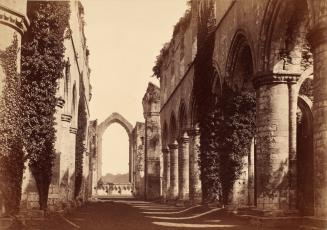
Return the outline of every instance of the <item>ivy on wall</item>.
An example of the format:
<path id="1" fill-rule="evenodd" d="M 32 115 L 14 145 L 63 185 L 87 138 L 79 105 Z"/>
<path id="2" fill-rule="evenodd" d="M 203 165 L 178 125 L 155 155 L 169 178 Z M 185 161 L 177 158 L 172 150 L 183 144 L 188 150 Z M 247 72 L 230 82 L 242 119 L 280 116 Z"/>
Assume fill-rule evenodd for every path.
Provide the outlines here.
<path id="1" fill-rule="evenodd" d="M 24 155 L 21 137 L 21 113 L 22 115 L 20 96 L 20 82 L 17 70 L 18 39 L 15 34 L 11 45 L 4 51 L 0 51 L 0 64 L 5 74 L 6 77 L 1 83 L 3 83 L 1 91 L 2 91 L 0 101 L 0 191 L 1 195 L 4 199 L 4 204 L 7 215 L 14 215 L 18 213 L 20 204 L 22 179 L 24 167 Z"/>
<path id="2" fill-rule="evenodd" d="M 212 60 L 215 41 L 215 35 L 212 29 L 214 22 L 214 3 L 211 1 L 204 1 L 200 8 L 200 17 L 198 23 L 198 52 L 195 61 L 194 82 L 193 95 L 195 103 L 195 115 L 200 128 L 200 158 L 199 160 L 201 172 L 202 193 L 204 202 L 209 202 L 215 199 L 220 201 L 221 204 L 228 204 L 230 195 L 235 182 L 241 175 L 244 163 L 243 158 L 249 154 L 251 143 L 255 130 L 255 98 L 253 94 L 248 92 L 234 91 L 226 84 L 219 85 L 222 89 L 217 96 L 213 89 L 213 85 L 217 76 L 212 65 Z"/>
<path id="3" fill-rule="evenodd" d="M 74 197 L 77 197 L 80 193 L 83 180 L 83 160 L 86 146 L 85 145 L 86 141 L 87 117 L 86 107 L 85 94 L 85 89 L 82 77 L 80 80 L 80 94 L 78 108 L 78 128 L 76 136 L 75 165 L 75 184 Z"/>
<path id="4" fill-rule="evenodd" d="M 192 11 L 191 13 L 191 8 L 192 0 L 188 0 L 187 4 L 189 7 L 186 11 L 183 17 L 180 18 L 178 22 L 174 27 L 173 34 L 173 36 L 170 42 L 164 44 L 163 48 L 160 50 L 160 54 L 156 57 L 155 65 L 152 69 L 153 73 L 153 76 L 157 77 L 159 80 L 162 74 L 162 72 L 161 71 L 163 67 L 164 61 L 168 56 L 169 54 L 169 50 L 171 46 L 171 44 L 175 38 L 179 33 L 185 33 L 185 32 L 189 25 L 191 21 Z"/>
<path id="5" fill-rule="evenodd" d="M 64 34 L 69 25 L 70 10 L 68 1 L 51 1 L 47 2 L 35 1 L 29 1 L 27 8 L 28 15 L 31 24 L 26 34 L 24 34 L 22 45 L 22 83 L 24 120 L 23 125 L 23 135 L 25 144 L 25 148 L 28 154 L 29 163 L 29 167 L 35 180 L 39 196 L 40 210 L 47 210 L 48 193 L 52 175 L 52 168 L 55 157 L 55 151 L 54 147 L 55 139 L 55 116 L 57 99 L 56 94 L 58 86 L 58 79 L 63 78 L 64 63 Z"/>

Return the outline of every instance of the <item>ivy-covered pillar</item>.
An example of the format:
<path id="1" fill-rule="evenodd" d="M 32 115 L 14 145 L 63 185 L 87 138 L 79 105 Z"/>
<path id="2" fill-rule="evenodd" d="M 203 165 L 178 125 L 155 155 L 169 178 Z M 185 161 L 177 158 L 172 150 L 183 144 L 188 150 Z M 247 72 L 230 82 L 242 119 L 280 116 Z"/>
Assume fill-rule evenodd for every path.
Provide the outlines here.
<path id="1" fill-rule="evenodd" d="M 178 144 L 176 140 L 171 144 L 169 145 L 170 157 L 170 199 L 174 200 L 178 198 L 178 186 L 179 178 L 178 173 L 179 175 L 178 164 Z"/>
<path id="2" fill-rule="evenodd" d="M 269 213 L 275 212 L 280 213 L 288 212 L 290 209 L 289 190 L 290 192 L 289 169 L 289 119 L 284 119 L 289 117 L 289 92 L 288 83 L 298 80 L 299 74 L 283 73 L 267 73 L 256 77 L 254 83 L 256 90 L 256 179 L 256 193 L 257 207 L 263 211 Z"/>
<path id="3" fill-rule="evenodd" d="M 186 132 L 185 131 L 182 137 L 180 137 L 179 144 L 178 152 L 179 156 L 179 200 L 184 201 L 189 199 L 189 138 Z"/>
<path id="4" fill-rule="evenodd" d="M 27 0 L 18 1 L 0 1 L 0 90 L 0 101 L 1 105 L 0 122 L 0 133 L 2 134 L 0 138 L 0 167 L 2 172 L 0 172 L 0 181 L 2 182 L 0 186 L 0 217 L 5 211 L 9 214 L 18 214 L 21 198 L 21 194 L 26 188 L 26 186 L 22 188 L 23 172 L 24 164 L 21 139 L 17 138 L 22 128 L 21 116 L 22 116 L 19 105 L 20 89 L 20 80 L 19 75 L 21 72 L 21 41 L 23 33 L 25 33 L 29 23 L 26 13 Z M 25 181 L 29 181 L 32 176 L 28 173 L 29 177 Z"/>
<path id="5" fill-rule="evenodd" d="M 165 200 L 168 198 L 170 186 L 170 153 L 168 147 L 164 147 L 163 149 L 162 147 L 163 159 L 163 196 Z"/>
<path id="6" fill-rule="evenodd" d="M 200 151 L 199 152 L 200 142 L 200 130 L 198 126 L 197 126 L 193 129 L 189 130 L 189 160 L 190 164 L 189 168 L 190 182 L 189 187 L 190 197 L 190 201 L 193 203 L 201 203 L 202 199 L 202 193 L 200 175 L 199 157 Z"/>
<path id="7" fill-rule="evenodd" d="M 313 107 L 313 116 L 314 162 L 314 208 L 315 216 L 325 218 L 327 217 L 327 20 L 326 1 L 320 1 L 312 1 L 312 8 L 314 17 L 312 17 L 312 28 L 309 36 L 314 60 L 313 69 L 314 74 L 313 83 L 313 94 L 314 98 Z"/>
<path id="8" fill-rule="evenodd" d="M 160 165 L 161 159 L 162 158 L 161 151 L 161 141 L 160 118 L 160 88 L 149 82 L 146 93 L 143 98 L 142 102 L 143 106 L 145 122 L 145 198 L 148 200 L 152 200 L 160 198 L 161 194 L 161 170 L 162 165 Z"/>

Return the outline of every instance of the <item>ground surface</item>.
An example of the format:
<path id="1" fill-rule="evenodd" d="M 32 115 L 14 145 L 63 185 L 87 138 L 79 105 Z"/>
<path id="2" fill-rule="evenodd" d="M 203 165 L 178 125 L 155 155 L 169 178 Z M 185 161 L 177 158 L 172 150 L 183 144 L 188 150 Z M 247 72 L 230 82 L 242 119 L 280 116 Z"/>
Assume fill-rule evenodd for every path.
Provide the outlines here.
<path id="1" fill-rule="evenodd" d="M 59 217 L 45 222 L 41 225 L 35 226 L 30 229 L 59 230 L 73 229 L 92 230 L 160 230 L 185 229 L 220 229 L 243 230 L 250 230 L 262 229 L 257 226 L 249 225 L 247 221 L 242 220 L 219 209 L 209 209 L 202 206 L 189 209 L 183 208 L 179 208 L 162 204 L 131 200 L 114 200 L 110 201 L 106 201 L 92 202 L 85 206 L 78 209 L 64 217 Z"/>

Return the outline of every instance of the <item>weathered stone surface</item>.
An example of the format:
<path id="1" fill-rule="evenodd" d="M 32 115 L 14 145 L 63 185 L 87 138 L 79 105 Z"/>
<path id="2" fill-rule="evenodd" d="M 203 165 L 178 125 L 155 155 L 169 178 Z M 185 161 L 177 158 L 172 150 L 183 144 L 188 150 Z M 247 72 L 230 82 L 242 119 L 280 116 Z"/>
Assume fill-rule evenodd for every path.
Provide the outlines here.
<path id="1" fill-rule="evenodd" d="M 242 42 L 249 48 L 252 61 L 252 72 L 248 79 L 240 79 L 244 81 L 252 82 L 256 89 L 256 103 L 257 109 L 256 132 L 251 153 L 244 161 L 244 171 L 234 187 L 233 204 L 237 204 L 255 206 L 263 211 L 283 213 L 298 211 L 304 214 L 303 201 L 313 202 L 313 198 L 307 197 L 314 192 L 314 215 L 326 218 L 327 172 L 326 154 L 327 134 L 326 110 L 327 106 L 327 63 L 327 20 L 326 1 L 287 0 L 267 1 L 227 1 L 213 0 L 215 7 L 215 17 L 216 27 L 212 30 L 215 36 L 213 59 L 213 65 L 220 82 L 227 82 L 237 85 L 237 76 L 230 69 L 242 64 L 236 62 L 238 52 L 245 47 L 240 46 L 236 50 L 238 38 L 242 36 Z M 190 19 L 183 28 L 175 33 L 166 50 L 160 73 L 161 104 L 160 117 L 162 127 L 168 126 L 163 142 L 172 143 L 181 132 L 179 125 L 179 113 L 181 105 L 186 104 L 187 118 L 187 127 L 193 129 L 195 123 L 193 95 L 194 61 L 198 51 L 193 45 L 199 42 L 195 33 L 200 30 L 201 8 L 205 0 L 193 1 Z M 299 92 L 309 70 L 314 75 L 313 97 L 304 99 Z M 190 198 L 193 199 L 195 186 L 194 140 L 190 133 Z M 299 111 L 304 115 L 307 134 L 299 133 Z M 308 181 L 309 173 L 315 184 L 308 191 L 302 183 Z M 310 152 L 310 137 L 313 133 L 314 153 Z M 171 186 L 173 186 L 172 179 L 173 168 L 172 148 L 171 151 Z M 304 179 L 301 167 L 305 167 L 308 173 Z M 216 87 L 222 87 L 213 82 L 213 91 L 217 91 Z M 307 141 L 305 146 L 297 141 L 298 139 Z M 313 99 L 313 111 L 310 110 Z M 305 155 L 300 157 L 298 151 Z M 313 177 L 309 172 L 314 170 Z M 314 157 L 314 163 L 309 161 Z M 313 204 L 307 204 L 307 208 Z M 182 67 L 187 64 L 187 68 Z"/>
<path id="2" fill-rule="evenodd" d="M 179 172 L 178 157 L 178 145 L 177 141 L 176 141 L 169 145 L 170 157 L 170 186 L 169 197 L 170 199 L 174 199 L 178 198 L 179 180 L 179 175 L 178 177 Z"/>
<path id="3" fill-rule="evenodd" d="M 178 162 L 179 168 L 179 200 L 188 200 L 189 198 L 189 138 L 186 132 L 185 132 L 183 136 L 180 139 L 179 146 L 179 150 L 178 155 L 179 153 L 179 164 Z"/>
<path id="4" fill-rule="evenodd" d="M 62 209 L 62 205 L 76 198 L 74 197 L 75 177 L 75 147 L 78 117 L 78 105 L 79 97 L 82 96 L 86 98 L 86 104 L 87 118 L 89 116 L 90 72 L 88 64 L 88 58 L 86 54 L 85 37 L 80 19 L 83 15 L 81 3 L 74 4 L 70 4 L 71 16 L 69 22 L 69 26 L 72 31 L 71 35 L 64 40 L 65 51 L 64 58 L 66 62 L 64 73 L 64 77 L 58 83 L 57 97 L 61 99 L 57 104 L 55 117 L 56 121 L 56 141 L 55 143 L 56 157 L 54 164 L 52 182 L 49 189 L 49 197 L 48 204 L 50 210 L 55 210 Z M 23 183 L 22 194 L 22 207 L 29 208 L 38 208 L 38 197 L 35 195 L 37 191 L 34 180 L 27 166 L 26 168 Z M 89 173 L 89 155 L 85 154 L 84 159 L 83 181 L 81 195 L 85 201 L 88 198 L 86 194 L 89 186 L 85 186 Z M 84 83 L 85 90 L 84 95 L 80 95 L 80 77 Z M 5 0 L 5 3 L 16 4 L 20 2 L 26 6 L 26 1 L 21 1 Z M 1 37 L 0 43 L 4 40 Z"/>
<path id="5" fill-rule="evenodd" d="M 149 82 L 147 90 L 142 100 L 145 122 L 145 195 L 146 199 L 150 200 L 157 199 L 162 195 L 161 187 L 162 169 L 161 138 L 160 118 L 159 114 L 160 106 L 160 96 L 159 98 L 160 88 Z"/>

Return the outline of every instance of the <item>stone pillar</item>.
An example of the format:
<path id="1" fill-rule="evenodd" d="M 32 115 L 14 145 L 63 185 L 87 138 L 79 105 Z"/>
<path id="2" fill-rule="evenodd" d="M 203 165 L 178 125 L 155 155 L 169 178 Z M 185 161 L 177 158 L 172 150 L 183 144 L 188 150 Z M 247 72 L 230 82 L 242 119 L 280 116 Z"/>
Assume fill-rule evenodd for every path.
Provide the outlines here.
<path id="1" fill-rule="evenodd" d="M 170 153 L 168 147 L 164 147 L 162 150 L 164 162 L 163 160 L 163 195 L 164 199 L 167 199 L 169 194 L 170 182 Z"/>
<path id="2" fill-rule="evenodd" d="M 195 128 L 189 131 L 189 153 L 190 161 L 189 159 L 190 165 L 189 169 L 190 181 L 189 189 L 190 195 L 190 199 L 192 203 L 201 203 L 202 199 L 202 193 L 200 175 L 199 158 L 200 136 L 200 131 L 198 127 L 195 127 Z"/>
<path id="3" fill-rule="evenodd" d="M 17 73 L 20 74 L 21 66 L 21 38 L 23 34 L 26 30 L 29 23 L 27 18 L 26 13 L 27 0 L 22 0 L 18 1 L 12 0 L 1 0 L 0 3 L 0 61 L 0 96 L 2 96 L 5 79 L 9 77 L 8 75 L 8 71 L 6 71 L 6 61 L 2 54 L 7 51 L 11 46 L 12 48 L 16 39 L 17 43 L 17 48 L 15 51 L 16 55 L 15 60 L 17 69 Z M 31 176 L 25 178 L 25 183 L 23 182 L 22 192 L 26 195 L 27 191 L 25 191 L 24 185 L 28 183 L 32 176 L 26 171 L 30 170 L 26 168 L 24 176 L 28 174 Z M 0 216 L 5 210 L 5 205 L 4 207 L 5 200 L 0 193 Z M 25 198 L 23 193 L 22 202 Z"/>
<path id="4" fill-rule="evenodd" d="M 251 142 L 250 152 L 248 158 L 248 206 L 255 206 L 255 166 L 255 142 L 254 137 Z"/>
<path id="5" fill-rule="evenodd" d="M 296 154 L 297 145 L 296 141 L 297 139 L 296 135 L 297 131 L 297 101 L 298 93 L 296 81 L 290 81 L 288 87 L 289 85 L 289 175 L 290 179 L 289 184 L 290 187 L 289 192 L 289 209 L 292 210 L 296 210 L 297 208 L 297 152 Z"/>
<path id="6" fill-rule="evenodd" d="M 75 183 L 75 174 L 76 176 L 75 167 L 76 141 L 77 128 L 73 127 L 70 127 L 69 132 L 70 137 L 68 154 L 69 154 L 69 195 L 69 200 L 73 200 L 74 199 Z"/>
<path id="7" fill-rule="evenodd" d="M 145 122 L 145 199 L 150 200 L 159 199 L 161 195 L 161 177 L 162 177 L 160 169 L 163 165 L 160 165 L 162 155 L 161 154 L 161 142 L 160 119 L 160 88 L 151 83 L 149 83 L 147 90 L 142 102 L 143 106 Z"/>
<path id="8" fill-rule="evenodd" d="M 309 38 L 313 54 L 314 63 L 313 70 L 314 74 L 313 83 L 313 92 L 314 96 L 313 109 L 313 127 L 314 133 L 313 135 L 314 143 L 314 204 L 315 216 L 325 218 L 327 217 L 327 22 L 326 1 L 320 0 L 322 1 L 312 1 L 315 15 L 312 22 L 313 28 L 309 35 Z"/>
<path id="9" fill-rule="evenodd" d="M 289 117 L 289 95 L 288 82 L 298 79 L 299 74 L 281 73 L 268 73 L 268 74 L 257 76 L 254 82 L 256 89 L 257 112 L 256 117 L 256 161 L 257 207 L 263 211 L 278 212 L 288 211 L 290 202 L 289 199 L 289 180 L 288 176 L 289 172 L 289 119 L 285 119 Z"/>
<path id="10" fill-rule="evenodd" d="M 174 199 L 178 198 L 178 175 L 178 144 L 176 140 L 174 140 L 176 141 L 169 145 L 170 157 L 170 195 L 170 199 Z"/>
<path id="11" fill-rule="evenodd" d="M 60 187 L 60 194 L 62 202 L 66 203 L 69 199 L 69 184 L 70 176 L 72 172 L 69 163 L 70 165 L 70 158 L 69 154 L 70 149 L 69 145 L 70 139 L 66 138 L 70 135 L 69 130 L 69 126 L 73 116 L 63 113 L 61 115 L 61 120 L 60 137 L 58 141 L 60 140 L 57 150 L 61 152 L 60 163 L 60 179 L 59 183 Z"/>
<path id="12" fill-rule="evenodd" d="M 180 139 L 179 148 L 179 196 L 179 200 L 188 200 L 189 198 L 189 138 L 186 131 Z"/>
<path id="13" fill-rule="evenodd" d="M 134 162 L 133 145 L 133 138 L 131 134 L 129 137 L 129 181 L 133 186 L 134 189 L 134 177 L 133 173 L 135 172 L 134 169 Z"/>

